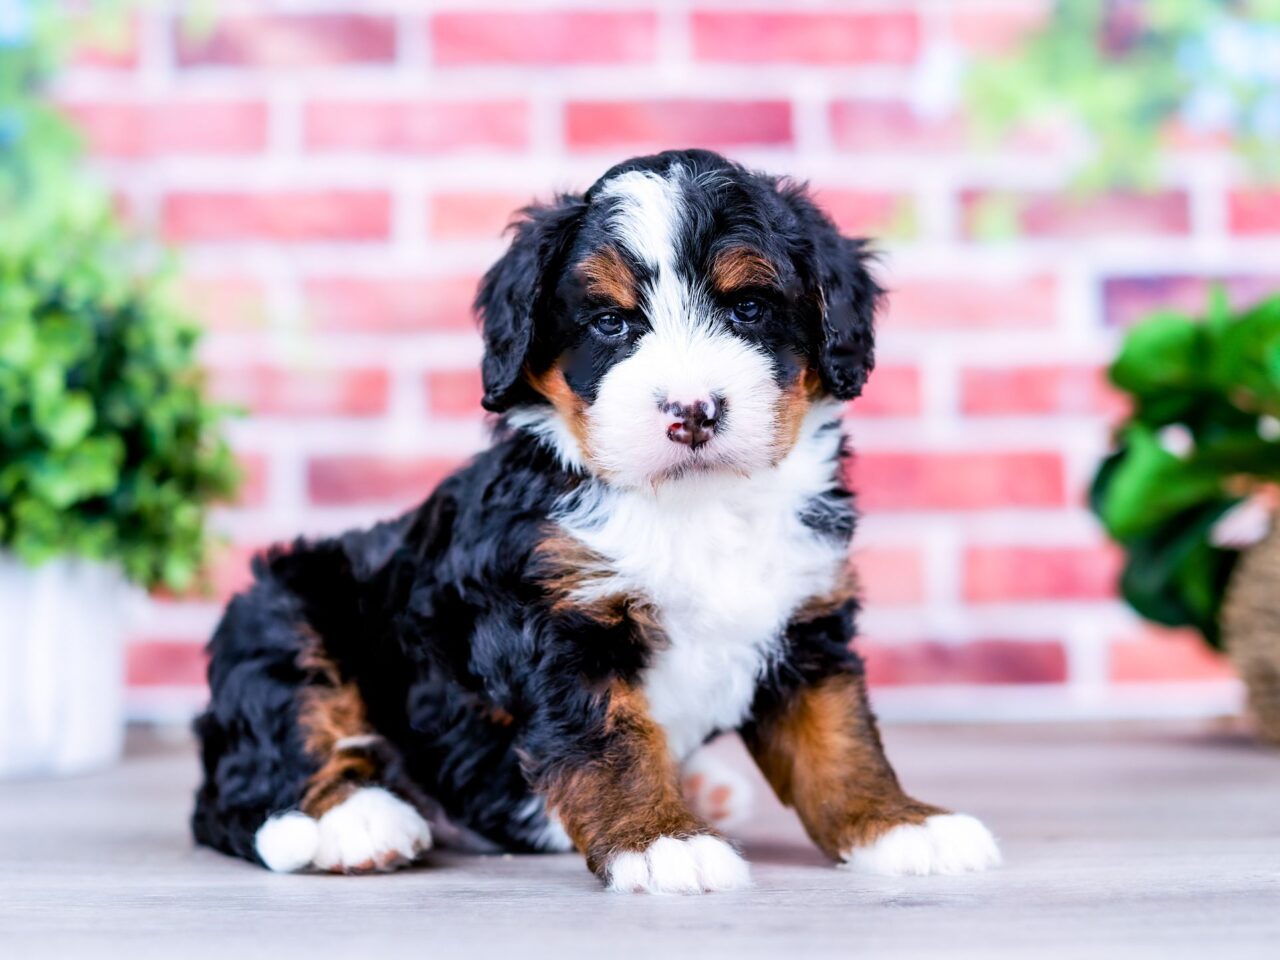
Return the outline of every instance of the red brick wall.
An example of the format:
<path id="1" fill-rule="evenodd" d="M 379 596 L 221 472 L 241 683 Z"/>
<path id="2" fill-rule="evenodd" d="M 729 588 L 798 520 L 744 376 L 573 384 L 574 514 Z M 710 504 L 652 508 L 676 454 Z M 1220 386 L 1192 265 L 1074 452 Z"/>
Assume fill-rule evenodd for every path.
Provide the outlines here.
<path id="1" fill-rule="evenodd" d="M 218 392 L 251 411 L 231 432 L 251 477 L 241 503 L 216 518 L 232 544 L 215 569 L 219 595 L 244 583 L 247 553 L 277 537 L 333 532 L 407 507 L 483 439 L 475 368 L 480 351 L 466 308 L 476 276 L 503 250 L 499 233 L 512 207 L 557 188 L 582 187 L 620 157 L 661 147 L 710 145 L 756 166 L 809 178 L 843 228 L 879 238 L 891 301 L 880 330 L 880 368 L 849 418 L 859 457 L 853 470 L 866 513 L 855 556 L 867 586 L 866 647 L 880 703 L 894 715 L 954 716 L 1205 711 L 1230 701 L 1223 668 L 1188 638 L 1153 636 L 1112 597 L 1117 561 L 1081 502 L 1119 404 L 1099 377 L 1122 326 L 1161 302 L 1198 306 L 1206 277 L 1229 276 L 1233 295 L 1246 300 L 1275 285 L 1280 195 L 1246 189 L 1213 154 L 1170 155 L 1161 191 L 1077 199 L 1069 189 L 1074 147 L 1043 131 L 1025 131 L 998 145 L 975 146 L 947 66 L 1005 48 L 1042 16 L 1043 1 L 789 3 L 782 0 L 487 3 L 375 0 L 363 3 L 223 3 L 211 33 L 149 15 L 136 22 L 130 49 L 83 56 L 58 92 L 85 131 L 100 168 L 134 218 L 184 247 L 192 305 L 211 326 L 206 353 Z M 201 646 L 219 610 L 216 599 L 155 599 L 129 655 L 132 702 L 138 716 L 183 713 L 201 700 Z M 999 241 L 983 225 L 993 208 L 1004 228 Z"/>

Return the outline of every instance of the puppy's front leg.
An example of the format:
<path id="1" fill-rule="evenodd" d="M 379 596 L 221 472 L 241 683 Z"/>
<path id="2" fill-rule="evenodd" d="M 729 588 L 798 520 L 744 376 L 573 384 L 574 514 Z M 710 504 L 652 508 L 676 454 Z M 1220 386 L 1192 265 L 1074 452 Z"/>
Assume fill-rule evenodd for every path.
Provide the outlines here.
<path id="1" fill-rule="evenodd" d="M 678 770 L 670 755 L 661 727 L 650 717 L 643 692 L 619 682 L 612 685 L 600 722 L 602 730 L 584 731 L 582 752 L 558 763 L 541 783 L 549 807 L 558 817 L 590 867 L 611 890 L 624 892 L 693 893 L 739 889 L 750 885 L 748 866 L 732 847 L 692 812 L 681 792 Z"/>
<path id="2" fill-rule="evenodd" d="M 831 857 L 865 871 L 890 875 L 956 873 L 996 866 L 1000 858 L 994 839 L 978 820 L 914 800 L 903 791 L 884 751 L 866 696 L 863 676 L 851 669 L 806 682 L 776 698 L 742 733 L 764 774 L 784 803 L 794 806 L 814 842 Z"/>

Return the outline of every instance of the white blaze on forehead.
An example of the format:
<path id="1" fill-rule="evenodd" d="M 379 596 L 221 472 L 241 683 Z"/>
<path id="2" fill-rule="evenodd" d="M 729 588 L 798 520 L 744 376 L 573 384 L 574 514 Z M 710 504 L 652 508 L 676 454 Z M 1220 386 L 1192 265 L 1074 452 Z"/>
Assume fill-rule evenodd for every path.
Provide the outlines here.
<path id="1" fill-rule="evenodd" d="M 608 222 L 611 231 L 635 258 L 651 270 L 652 276 L 643 290 L 648 321 L 656 333 L 669 333 L 689 329 L 696 321 L 692 293 L 680 279 L 676 266 L 681 225 L 686 213 L 681 185 L 685 178 L 684 168 L 673 164 L 664 175 L 649 171 L 629 171 L 609 180 L 601 189 L 601 196 L 614 199 L 615 205 Z"/>
<path id="2" fill-rule="evenodd" d="M 679 182 L 682 178 L 682 167 L 671 167 L 668 178 L 651 171 L 629 171 L 609 180 L 599 192 L 602 197 L 614 198 L 616 202 L 608 223 L 633 255 L 651 267 L 669 266 L 674 262 L 677 228 L 683 205 Z"/>

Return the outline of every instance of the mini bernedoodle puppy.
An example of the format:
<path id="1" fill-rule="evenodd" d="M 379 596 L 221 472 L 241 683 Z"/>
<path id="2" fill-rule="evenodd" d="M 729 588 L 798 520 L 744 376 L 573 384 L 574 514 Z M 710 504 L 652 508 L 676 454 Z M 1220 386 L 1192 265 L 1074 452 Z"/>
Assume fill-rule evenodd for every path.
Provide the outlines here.
<path id="1" fill-rule="evenodd" d="M 476 304 L 482 322 L 484 407 L 498 416 L 494 442 L 409 514 L 366 530 L 273 550 L 255 562 L 256 583 L 231 601 L 210 645 L 211 705 L 197 722 L 205 776 L 192 821 L 197 841 L 277 870 L 378 871 L 413 861 L 436 838 L 494 851 L 578 850 L 608 889 L 672 894 L 747 887 L 748 864 L 683 796 L 680 765 L 717 733 L 737 730 L 779 797 L 797 811 L 814 842 L 835 861 L 884 874 L 948 873 L 987 868 L 1000 860 L 995 842 L 978 820 L 917 801 L 904 792 L 885 756 L 867 699 L 861 660 L 850 649 L 857 604 L 846 558 L 856 516 L 843 473 L 842 405 L 859 394 L 873 366 L 873 315 L 882 292 L 868 271 L 863 242 L 842 237 L 800 186 L 746 170 L 708 151 L 677 151 L 622 162 L 588 189 L 524 211 L 508 251 L 483 279 Z"/>

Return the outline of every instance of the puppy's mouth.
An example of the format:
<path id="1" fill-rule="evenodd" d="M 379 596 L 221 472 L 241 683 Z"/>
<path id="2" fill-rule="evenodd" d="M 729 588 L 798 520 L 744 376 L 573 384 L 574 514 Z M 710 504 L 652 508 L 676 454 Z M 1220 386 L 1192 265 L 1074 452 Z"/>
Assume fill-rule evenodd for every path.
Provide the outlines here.
<path id="1" fill-rule="evenodd" d="M 696 447 L 687 447 L 677 453 L 671 462 L 650 475 L 651 483 L 657 485 L 696 475 L 725 474 L 745 475 L 750 470 L 725 452 L 723 443 L 714 438 Z"/>

